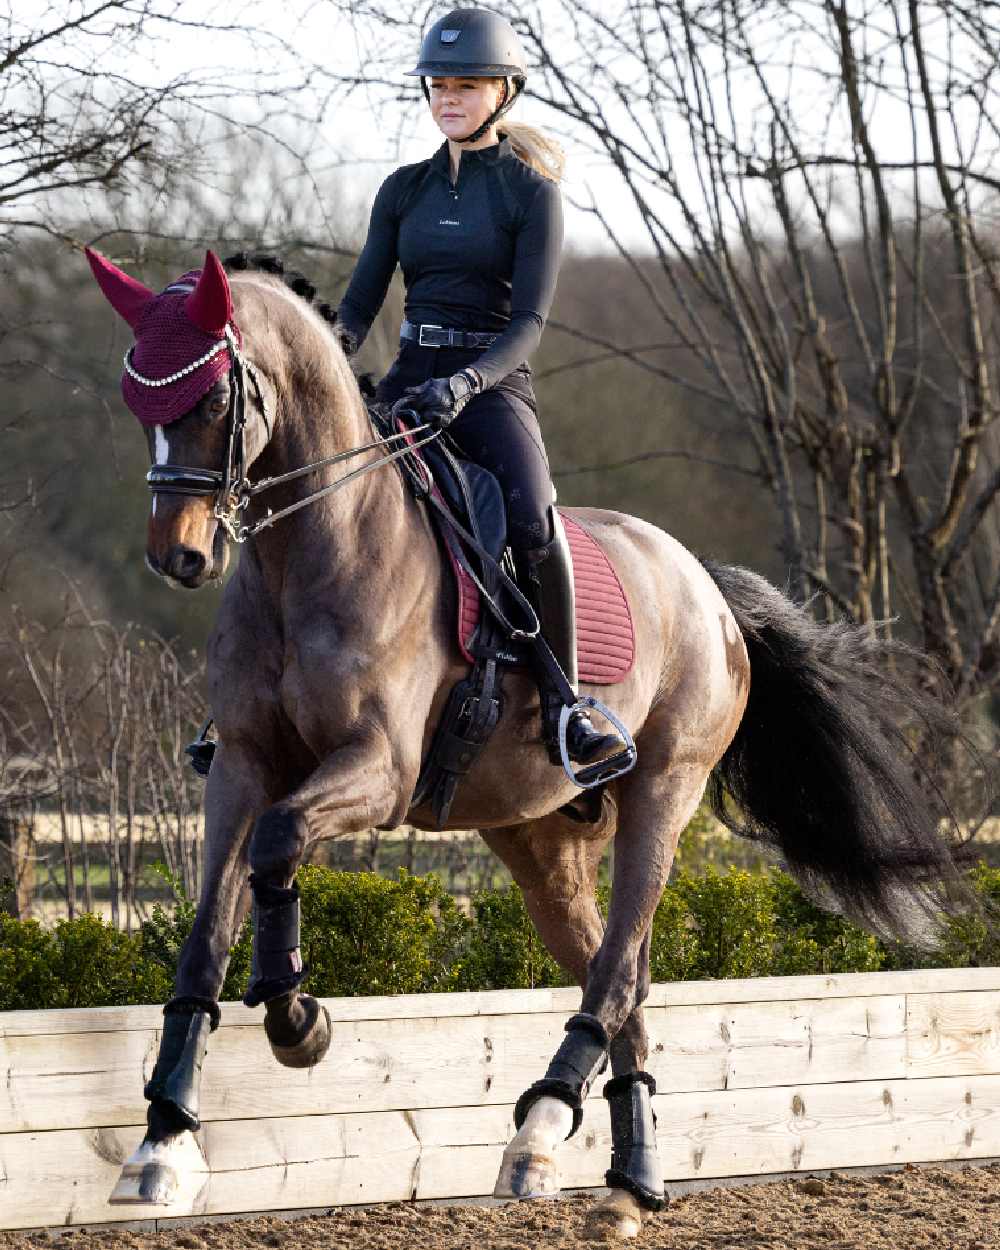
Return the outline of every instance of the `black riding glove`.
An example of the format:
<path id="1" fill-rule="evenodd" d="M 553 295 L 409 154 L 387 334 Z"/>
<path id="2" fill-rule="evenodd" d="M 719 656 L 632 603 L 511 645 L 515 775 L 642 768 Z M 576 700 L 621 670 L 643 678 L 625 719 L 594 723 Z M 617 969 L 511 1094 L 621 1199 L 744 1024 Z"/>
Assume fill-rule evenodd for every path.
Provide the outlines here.
<path id="1" fill-rule="evenodd" d="M 421 415 L 425 423 L 437 428 L 445 429 L 455 419 L 478 389 L 469 373 L 464 370 L 448 378 L 432 378 L 420 385 L 406 389 L 395 407 L 411 409 Z"/>

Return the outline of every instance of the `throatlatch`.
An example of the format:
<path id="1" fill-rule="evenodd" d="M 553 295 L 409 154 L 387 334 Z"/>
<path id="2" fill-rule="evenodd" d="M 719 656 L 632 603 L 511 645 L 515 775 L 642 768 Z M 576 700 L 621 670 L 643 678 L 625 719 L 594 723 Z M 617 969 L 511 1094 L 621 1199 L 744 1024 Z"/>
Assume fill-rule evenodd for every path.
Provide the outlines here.
<path id="1" fill-rule="evenodd" d="M 604 1027 L 596 1017 L 585 1013 L 578 1013 L 569 1019 L 565 1027 L 567 1034 L 549 1065 L 545 1077 L 531 1085 L 519 1098 L 514 1109 L 514 1125 L 519 1131 L 533 1103 L 543 1096 L 558 1098 L 573 1110 L 573 1124 L 567 1139 L 576 1133 L 582 1122 L 582 1107 L 594 1080 L 607 1067 L 607 1053 L 610 1042 Z"/>
<path id="2" fill-rule="evenodd" d="M 251 1007 L 294 990 L 307 974 L 300 955 L 300 909 L 298 884 L 293 882 L 290 888 L 278 887 L 256 879 L 252 874 L 250 880 L 253 895 L 253 953 L 251 979 L 243 998 L 244 1004 Z"/>
<path id="3" fill-rule="evenodd" d="M 144 1096 L 178 1126 L 195 1131 L 200 1127 L 199 1104 L 200 1075 L 210 1033 L 215 1031 L 220 1021 L 220 1009 L 215 1001 L 194 997 L 177 997 L 164 1006 L 164 1022 L 157 1060 L 152 1074 L 144 1089 Z"/>
<path id="4" fill-rule="evenodd" d="M 613 1147 L 611 1168 L 606 1173 L 605 1182 L 610 1187 L 623 1189 L 631 1193 L 644 1208 L 657 1212 L 666 1206 L 666 1198 L 656 1146 L 655 1135 L 656 1118 L 652 1108 L 651 1097 L 656 1092 L 655 1079 L 646 1072 L 637 1071 L 610 1079 L 604 1086 L 603 1095 L 609 1104 Z"/>

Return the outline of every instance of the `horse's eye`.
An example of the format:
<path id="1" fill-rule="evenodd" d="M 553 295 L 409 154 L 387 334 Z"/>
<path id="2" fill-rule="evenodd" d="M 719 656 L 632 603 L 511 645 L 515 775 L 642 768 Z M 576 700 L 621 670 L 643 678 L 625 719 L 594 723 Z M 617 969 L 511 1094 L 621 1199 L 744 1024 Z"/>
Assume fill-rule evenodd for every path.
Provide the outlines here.
<path id="1" fill-rule="evenodd" d="M 208 410 L 212 415 L 222 415 L 227 411 L 228 405 L 228 399 L 224 396 L 219 396 L 209 401 Z"/>

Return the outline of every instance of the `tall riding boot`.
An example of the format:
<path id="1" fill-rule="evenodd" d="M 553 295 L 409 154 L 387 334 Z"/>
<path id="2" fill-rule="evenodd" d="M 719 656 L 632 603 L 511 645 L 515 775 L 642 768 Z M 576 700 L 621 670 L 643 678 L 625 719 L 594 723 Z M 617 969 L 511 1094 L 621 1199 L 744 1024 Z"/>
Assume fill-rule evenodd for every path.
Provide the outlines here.
<path id="1" fill-rule="evenodd" d="M 567 537 L 557 510 L 552 506 L 550 513 L 553 536 L 548 545 L 524 553 L 528 565 L 529 587 L 544 637 L 574 691 L 578 688 L 575 609 L 575 589 L 571 554 Z M 571 760 L 586 764 L 620 750 L 622 745 L 617 736 L 601 733 L 593 726 L 587 713 L 582 711 L 571 716 L 567 728 L 567 751 Z M 558 728 L 563 699 L 548 674 L 538 665 L 537 674 L 540 692 L 543 736 L 553 762 L 559 763 Z"/>

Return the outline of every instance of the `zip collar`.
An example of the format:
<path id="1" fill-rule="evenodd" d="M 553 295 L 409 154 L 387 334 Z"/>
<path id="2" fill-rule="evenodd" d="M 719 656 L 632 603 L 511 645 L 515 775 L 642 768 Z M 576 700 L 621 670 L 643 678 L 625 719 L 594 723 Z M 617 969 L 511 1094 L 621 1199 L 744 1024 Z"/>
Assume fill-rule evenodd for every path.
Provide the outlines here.
<path id="1" fill-rule="evenodd" d="M 459 176 L 469 162 L 481 163 L 488 166 L 495 165 L 505 159 L 514 155 L 510 141 L 505 135 L 497 144 L 481 149 L 463 150 L 459 166 Z M 444 176 L 450 183 L 450 161 L 448 140 L 444 141 L 431 158 L 431 166 Z"/>

